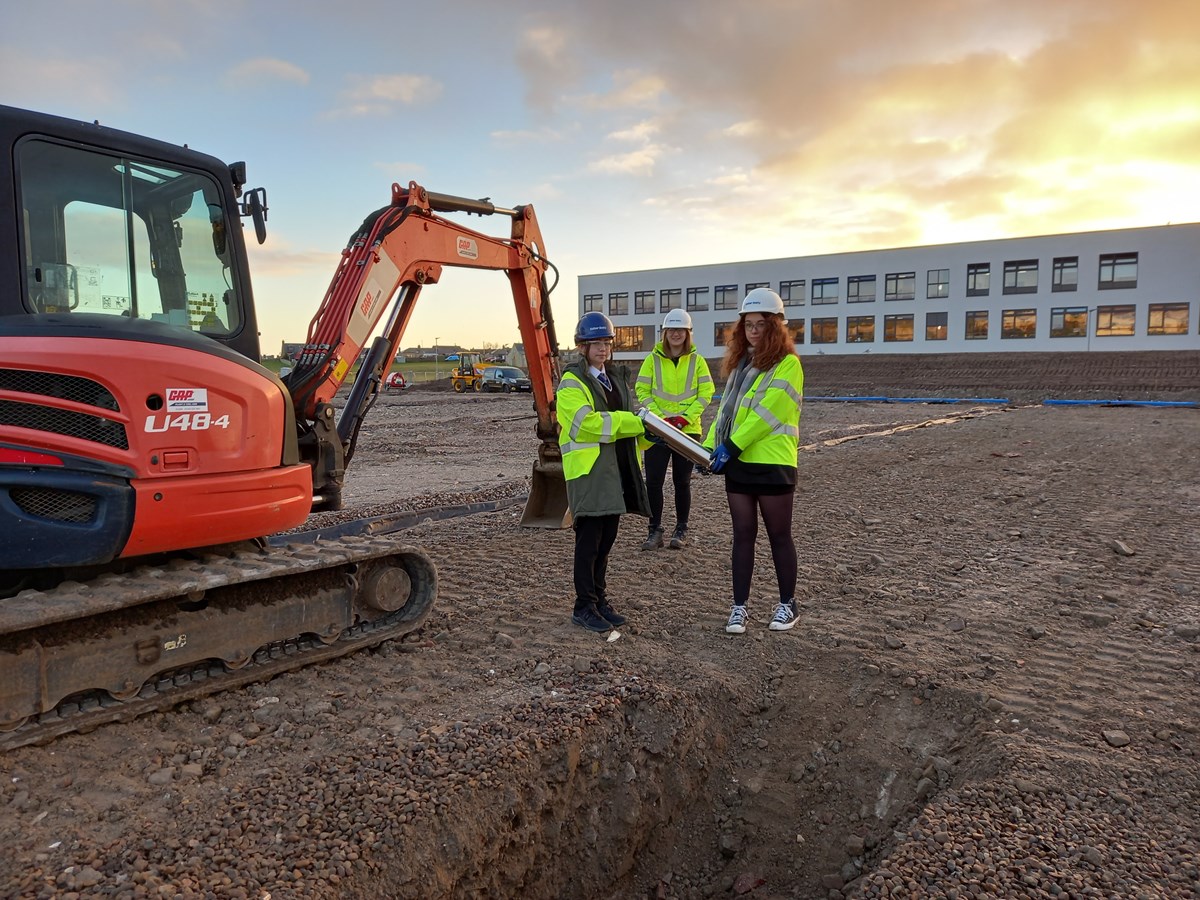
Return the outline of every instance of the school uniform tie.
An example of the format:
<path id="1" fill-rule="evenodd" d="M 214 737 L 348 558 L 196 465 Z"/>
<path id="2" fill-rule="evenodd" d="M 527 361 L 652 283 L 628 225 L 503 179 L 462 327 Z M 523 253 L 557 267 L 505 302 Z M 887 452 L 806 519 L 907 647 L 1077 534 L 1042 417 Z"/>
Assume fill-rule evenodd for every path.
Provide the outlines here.
<path id="1" fill-rule="evenodd" d="M 597 374 L 598 380 L 606 391 L 612 391 L 612 385 L 606 374 L 602 371 Z"/>

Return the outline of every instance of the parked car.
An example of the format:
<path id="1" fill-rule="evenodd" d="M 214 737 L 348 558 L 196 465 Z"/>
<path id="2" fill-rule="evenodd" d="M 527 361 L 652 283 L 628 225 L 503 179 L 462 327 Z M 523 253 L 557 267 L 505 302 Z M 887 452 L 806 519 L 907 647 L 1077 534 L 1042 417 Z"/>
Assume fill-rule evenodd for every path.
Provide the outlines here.
<path id="1" fill-rule="evenodd" d="M 482 390 L 488 392 L 532 392 L 531 380 L 519 368 L 508 366 L 492 366 L 484 370 L 482 380 Z"/>

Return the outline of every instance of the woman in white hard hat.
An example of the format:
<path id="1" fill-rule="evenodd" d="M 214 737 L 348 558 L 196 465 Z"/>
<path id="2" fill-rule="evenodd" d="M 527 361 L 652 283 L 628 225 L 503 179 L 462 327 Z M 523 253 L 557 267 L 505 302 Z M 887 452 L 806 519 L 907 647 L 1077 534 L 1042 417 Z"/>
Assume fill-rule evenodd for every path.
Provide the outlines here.
<path id="1" fill-rule="evenodd" d="M 737 324 L 728 341 L 722 368 L 726 381 L 719 412 L 704 442 L 712 452 L 710 471 L 724 474 L 733 530 L 732 568 L 733 602 L 725 631 L 739 635 L 745 631 L 760 513 L 770 544 L 780 599 L 769 626 L 772 631 L 790 630 L 799 617 L 795 595 L 797 576 L 797 554 L 792 534 L 792 513 L 797 470 L 799 424 L 803 387 L 803 370 L 787 327 L 782 300 L 775 291 L 756 287 L 744 297 Z"/>
<path id="2" fill-rule="evenodd" d="M 681 308 L 667 312 L 662 325 L 662 339 L 643 362 L 635 386 L 637 398 L 647 409 L 698 441 L 701 433 L 701 416 L 714 395 L 713 381 L 706 360 L 697 353 L 692 341 L 692 323 L 690 315 Z M 664 532 L 662 517 L 664 502 L 663 491 L 667 467 L 671 465 L 675 508 L 675 526 L 669 547 L 682 550 L 686 542 L 691 504 L 691 478 L 693 462 L 661 441 L 650 444 L 644 451 L 645 474 L 651 511 L 648 538 L 642 545 L 643 551 L 664 547 Z"/>

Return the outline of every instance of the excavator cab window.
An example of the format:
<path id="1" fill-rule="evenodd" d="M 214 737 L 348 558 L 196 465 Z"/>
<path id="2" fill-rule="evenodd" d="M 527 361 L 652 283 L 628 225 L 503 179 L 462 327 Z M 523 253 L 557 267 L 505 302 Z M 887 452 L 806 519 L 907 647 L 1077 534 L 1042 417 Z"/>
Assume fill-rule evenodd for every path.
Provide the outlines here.
<path id="1" fill-rule="evenodd" d="M 221 336 L 238 330 L 242 318 L 230 271 L 231 250 L 226 237 L 227 220 L 218 187 L 208 176 L 39 139 L 24 142 L 19 148 L 20 196 L 23 215 L 26 280 L 25 304 L 30 313 L 83 312 L 143 318 Z"/>

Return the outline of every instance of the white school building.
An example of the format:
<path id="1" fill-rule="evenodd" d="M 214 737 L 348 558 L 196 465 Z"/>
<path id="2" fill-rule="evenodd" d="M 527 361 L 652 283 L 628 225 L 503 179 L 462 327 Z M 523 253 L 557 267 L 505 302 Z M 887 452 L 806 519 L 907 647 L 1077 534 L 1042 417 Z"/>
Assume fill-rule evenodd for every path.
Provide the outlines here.
<path id="1" fill-rule="evenodd" d="M 1128 350 L 1200 350 L 1200 223 L 1159 226 L 588 275 L 579 277 L 579 312 L 600 311 L 610 316 L 616 328 L 616 358 L 637 359 L 654 347 L 665 312 L 682 307 L 693 317 L 693 338 L 699 352 L 709 358 L 722 356 L 725 332 L 734 324 L 742 297 L 753 287 L 766 286 L 780 292 L 800 354 L 915 353 Z"/>

